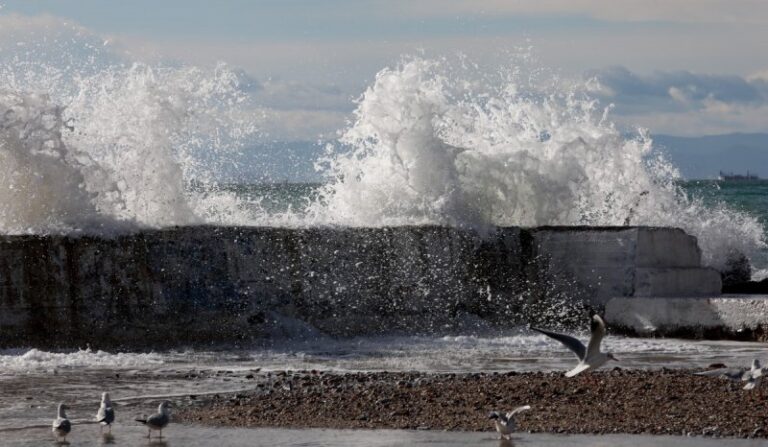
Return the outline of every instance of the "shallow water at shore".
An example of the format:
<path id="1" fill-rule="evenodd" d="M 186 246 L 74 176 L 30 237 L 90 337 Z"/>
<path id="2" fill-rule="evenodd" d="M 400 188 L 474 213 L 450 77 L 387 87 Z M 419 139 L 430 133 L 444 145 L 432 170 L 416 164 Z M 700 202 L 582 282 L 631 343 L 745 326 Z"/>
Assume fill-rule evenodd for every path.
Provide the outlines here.
<path id="1" fill-rule="evenodd" d="M 167 398 L 188 400 L 190 395 L 222 394 L 254 389 L 265 372 L 285 370 L 318 370 L 342 372 L 369 371 L 418 371 L 423 372 L 566 371 L 576 359 L 558 344 L 538 335 L 517 334 L 497 337 L 456 336 L 452 337 L 393 337 L 297 342 L 265 348 L 235 351 L 195 351 L 145 354 L 135 353 L 117 354 L 86 350 L 69 353 L 51 353 L 33 350 L 0 351 L 0 429 L 48 425 L 58 402 L 67 402 L 72 409 L 70 415 L 84 421 L 95 413 L 101 391 L 109 390 L 118 406 L 118 415 L 129 418 L 155 408 L 158 401 Z M 703 368 L 713 363 L 725 363 L 732 366 L 748 365 L 753 358 L 762 358 L 767 344 L 743 342 L 700 342 L 669 339 L 644 339 L 608 337 L 605 348 L 614 352 L 621 361 L 617 366 L 633 369 L 684 368 Z"/>
<path id="2" fill-rule="evenodd" d="M 706 447 L 710 446 L 755 447 L 768 445 L 768 441 L 760 440 L 716 439 L 697 437 L 643 436 L 637 435 L 612 435 L 592 436 L 584 435 L 516 434 L 511 441 L 499 441 L 493 433 L 444 432 L 440 431 L 372 430 L 280 429 L 220 429 L 175 425 L 167 429 L 163 440 L 156 439 L 148 440 L 142 427 L 122 427 L 115 429 L 112 437 L 102 437 L 95 426 L 85 427 L 76 427 L 68 441 L 70 445 L 83 447 L 109 444 L 117 446 L 144 446 L 191 447 L 217 445 L 224 445 L 232 447 L 247 446 L 281 446 L 285 447 L 314 446 L 319 447 L 346 446 L 386 447 L 427 445 L 433 447 L 474 446 L 489 446 L 510 447 L 514 446 L 545 447 L 567 445 L 577 447 Z M 50 430 L 36 429 L 20 432 L 1 432 L 0 445 L 16 447 L 38 446 L 49 442 L 55 446 Z"/>

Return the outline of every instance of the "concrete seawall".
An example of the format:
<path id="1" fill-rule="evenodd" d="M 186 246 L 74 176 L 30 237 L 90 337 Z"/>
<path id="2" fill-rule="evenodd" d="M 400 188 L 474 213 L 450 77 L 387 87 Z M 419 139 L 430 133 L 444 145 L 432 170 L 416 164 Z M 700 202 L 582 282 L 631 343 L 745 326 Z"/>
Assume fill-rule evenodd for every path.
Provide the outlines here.
<path id="1" fill-rule="evenodd" d="M 313 330 L 339 336 L 396 333 L 436 333 L 458 331 L 477 325 L 510 326 L 526 321 L 532 308 L 580 303 L 599 310 L 613 297 L 719 295 L 720 273 L 700 267 L 700 254 L 695 239 L 676 229 L 633 227 L 601 228 L 499 228 L 487 235 L 445 227 L 349 228 L 323 228 L 303 229 L 201 226 L 150 230 L 116 237 L 0 236 L 0 346 L 73 347 L 90 344 L 94 347 L 150 347 L 157 343 L 173 345 L 246 342 L 265 337 L 312 335 Z"/>

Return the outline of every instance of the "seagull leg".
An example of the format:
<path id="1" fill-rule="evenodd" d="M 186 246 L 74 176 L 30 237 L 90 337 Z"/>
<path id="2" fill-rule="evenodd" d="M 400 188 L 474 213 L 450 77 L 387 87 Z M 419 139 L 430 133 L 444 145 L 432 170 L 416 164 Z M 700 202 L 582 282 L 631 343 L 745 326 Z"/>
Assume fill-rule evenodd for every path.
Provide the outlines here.
<path id="1" fill-rule="evenodd" d="M 159 436 L 161 440 L 162 438 L 162 429 L 159 430 Z"/>
<path id="2" fill-rule="evenodd" d="M 148 428 L 148 433 L 147 438 L 150 438 L 151 440 L 151 428 Z"/>

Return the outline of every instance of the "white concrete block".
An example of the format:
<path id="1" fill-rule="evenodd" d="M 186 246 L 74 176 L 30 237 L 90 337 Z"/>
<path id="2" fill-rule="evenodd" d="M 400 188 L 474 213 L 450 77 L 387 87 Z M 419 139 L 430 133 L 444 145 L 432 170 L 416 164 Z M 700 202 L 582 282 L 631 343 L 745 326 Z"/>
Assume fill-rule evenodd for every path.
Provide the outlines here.
<path id="1" fill-rule="evenodd" d="M 696 237 L 686 234 L 683 230 L 675 228 L 637 228 L 635 263 L 637 267 L 699 267 L 701 262 L 701 252 L 698 246 Z"/>
<path id="2" fill-rule="evenodd" d="M 574 283 L 585 290 L 595 304 L 605 304 L 610 298 L 624 296 L 715 296 L 720 294 L 722 285 L 719 273 L 711 269 L 700 268 L 701 254 L 696 238 L 688 235 L 683 230 L 672 228 L 640 227 L 627 228 L 605 227 L 574 228 L 562 227 L 546 228 L 533 230 L 535 253 L 539 260 L 547 264 L 553 276 L 565 284 Z"/>
<path id="3" fill-rule="evenodd" d="M 768 295 L 727 295 L 718 297 L 702 298 L 685 298 L 681 297 L 667 298 L 613 298 L 606 304 L 605 319 L 609 325 L 640 335 L 655 335 L 659 336 L 679 334 L 686 331 L 715 330 L 734 333 L 768 327 Z"/>
<path id="4" fill-rule="evenodd" d="M 635 273 L 634 297 L 667 297 L 671 296 L 682 297 L 707 296 L 716 296 L 720 294 L 722 289 L 720 272 L 710 268 L 682 268 L 673 267 L 669 268 L 636 268 Z"/>

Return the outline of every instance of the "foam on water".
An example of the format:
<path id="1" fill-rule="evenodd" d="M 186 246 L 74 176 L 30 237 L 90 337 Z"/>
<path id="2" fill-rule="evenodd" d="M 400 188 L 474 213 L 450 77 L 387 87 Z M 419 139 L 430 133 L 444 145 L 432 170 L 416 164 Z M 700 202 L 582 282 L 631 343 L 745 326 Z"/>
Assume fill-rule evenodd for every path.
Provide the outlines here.
<path id="1" fill-rule="evenodd" d="M 283 341 L 257 348 L 222 351 L 202 351 L 135 353 L 114 353 L 87 349 L 71 352 L 48 352 L 35 349 L 0 351 L 0 376 L 37 375 L 50 378 L 54 371 L 60 374 L 87 374 L 103 371 L 134 370 L 162 376 L 175 377 L 180 371 L 201 369 L 239 371 L 259 368 L 263 371 L 292 369 L 297 370 L 376 371 L 449 371 L 453 372 L 558 370 L 569 366 L 576 358 L 560 344 L 540 334 L 522 332 L 486 336 L 468 335 L 433 337 L 405 337 L 397 336 L 336 339 L 322 337 L 304 341 Z M 707 342 L 670 339 L 644 339 L 621 337 L 607 337 L 603 348 L 618 355 L 624 368 L 701 367 L 717 360 L 747 364 L 764 350 L 764 344 L 743 342 Z M 586 340 L 589 335 L 581 333 L 580 338 Z"/>
<path id="2" fill-rule="evenodd" d="M 164 363 L 163 356 L 151 353 L 110 353 L 102 351 L 93 351 L 89 349 L 72 352 L 63 352 L 59 353 L 43 351 L 35 349 L 27 350 L 12 350 L 0 351 L 0 375 L 7 374 L 50 372 L 55 370 L 84 369 L 106 369 L 115 370 L 133 368 L 146 368 Z"/>
<path id="3" fill-rule="evenodd" d="M 317 165 L 330 181 L 300 207 L 274 213 L 261 205 L 261 198 L 240 196 L 216 187 L 216 177 L 235 159 L 232 155 L 257 138 L 260 109 L 249 100 L 246 78 L 222 64 L 210 69 L 175 65 L 148 65 L 103 49 L 97 38 L 79 30 L 73 39 L 41 39 L 0 61 L 0 234 L 103 231 L 130 226 L 162 226 L 203 223 L 294 226 L 330 225 L 375 226 L 431 223 L 484 229 L 491 225 L 652 225 L 680 227 L 699 238 L 706 264 L 720 267 L 733 250 L 750 255 L 765 245 L 763 229 L 755 218 L 720 205 L 708 206 L 682 192 L 675 183 L 677 170 L 653 151 L 652 139 L 644 129 L 627 138 L 609 119 L 608 109 L 589 97 L 593 84 L 562 81 L 537 68 L 525 57 L 514 60 L 507 69 L 486 69 L 465 62 L 412 58 L 382 71 L 359 100 L 354 122 Z"/>

